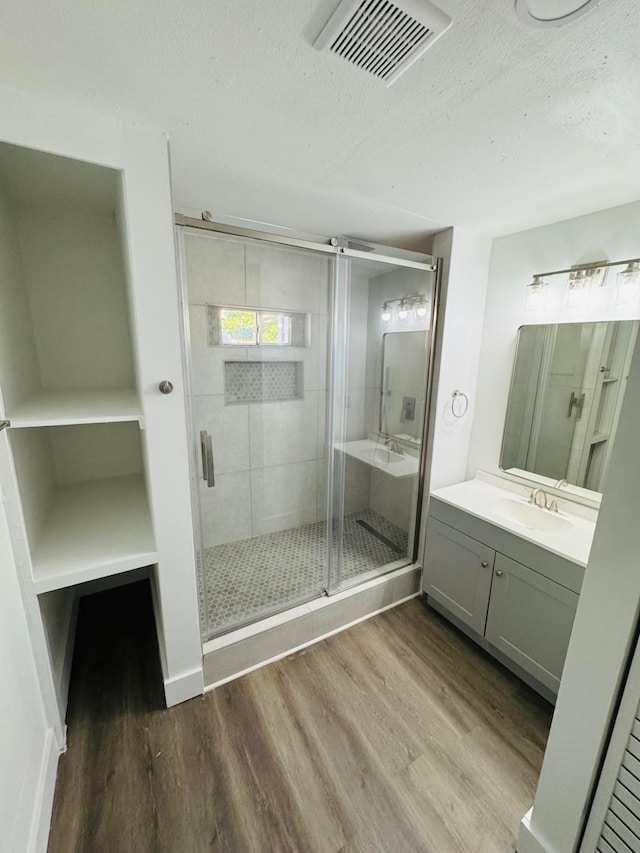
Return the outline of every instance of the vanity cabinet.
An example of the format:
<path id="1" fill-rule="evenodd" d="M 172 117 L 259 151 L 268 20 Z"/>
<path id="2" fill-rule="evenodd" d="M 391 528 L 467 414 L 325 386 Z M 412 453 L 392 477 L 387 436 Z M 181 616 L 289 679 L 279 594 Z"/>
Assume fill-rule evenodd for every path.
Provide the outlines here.
<path id="1" fill-rule="evenodd" d="M 557 694 L 579 597 L 576 593 L 501 554 L 496 555 L 485 633 L 486 640 L 539 681 Z"/>
<path id="2" fill-rule="evenodd" d="M 429 596 L 438 602 L 465 624 L 480 635 L 484 634 L 487 617 L 495 556 L 495 550 L 434 519 L 430 519 L 428 530 L 428 565 L 424 571 L 429 583 L 425 590 Z"/>
<path id="3" fill-rule="evenodd" d="M 483 647 L 551 700 L 557 694 L 578 601 L 581 581 L 580 567 L 470 514 L 432 498 L 427 528 L 423 582 L 423 591 L 432 605 L 480 643 Z"/>

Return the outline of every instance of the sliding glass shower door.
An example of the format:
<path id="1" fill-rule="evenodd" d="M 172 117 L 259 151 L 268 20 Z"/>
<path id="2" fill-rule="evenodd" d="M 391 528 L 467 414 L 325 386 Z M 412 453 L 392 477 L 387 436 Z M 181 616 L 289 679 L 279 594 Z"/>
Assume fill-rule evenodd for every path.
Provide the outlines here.
<path id="1" fill-rule="evenodd" d="M 323 594 L 326 587 L 326 469 L 325 440 L 328 313 L 332 268 L 332 255 L 188 228 L 180 234 L 185 309 L 189 323 L 190 397 L 194 451 L 192 484 L 199 521 L 199 546 L 202 629 L 207 638 Z"/>
<path id="2" fill-rule="evenodd" d="M 300 248 L 242 236 L 184 227 L 179 232 L 192 438 L 192 493 L 199 524 L 196 533 L 203 637 L 208 638 L 411 562 L 419 491 L 421 444 L 424 415 L 432 274 L 421 267 L 344 255 L 329 247 Z"/>
<path id="3" fill-rule="evenodd" d="M 332 391 L 329 428 L 331 500 L 328 509 L 331 519 L 331 535 L 328 542 L 329 592 L 335 592 L 413 562 L 417 522 L 422 486 L 421 468 L 434 281 L 434 272 L 424 264 L 348 256 L 337 256 L 332 307 L 331 385 Z"/>

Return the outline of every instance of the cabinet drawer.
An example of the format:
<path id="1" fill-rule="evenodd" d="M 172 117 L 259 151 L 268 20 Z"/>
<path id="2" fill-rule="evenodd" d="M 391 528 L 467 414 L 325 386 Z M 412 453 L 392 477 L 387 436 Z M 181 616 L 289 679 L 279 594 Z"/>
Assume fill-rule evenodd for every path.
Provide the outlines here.
<path id="1" fill-rule="evenodd" d="M 428 521 L 423 586 L 425 592 L 480 635 L 484 634 L 495 555 L 495 551 L 481 543 L 430 517 Z"/>
<path id="2" fill-rule="evenodd" d="M 487 640 L 545 686 L 557 694 L 579 597 L 577 594 L 501 554 L 496 554 L 494 576 L 485 635 Z"/>

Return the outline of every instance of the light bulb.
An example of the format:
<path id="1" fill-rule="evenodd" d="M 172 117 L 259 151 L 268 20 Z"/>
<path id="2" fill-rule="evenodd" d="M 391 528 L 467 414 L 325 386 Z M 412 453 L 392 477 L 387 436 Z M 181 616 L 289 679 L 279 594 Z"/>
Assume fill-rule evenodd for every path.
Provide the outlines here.
<path id="1" fill-rule="evenodd" d="M 631 261 L 624 271 L 618 272 L 616 284 L 616 292 L 615 305 L 627 305 L 634 304 L 640 301 L 640 261 Z"/>
<path id="2" fill-rule="evenodd" d="M 548 283 L 543 280 L 540 275 L 534 275 L 533 280 L 526 288 L 525 304 L 524 311 L 540 311 L 545 310 L 547 298 L 547 292 Z"/>
<path id="3" fill-rule="evenodd" d="M 416 315 L 420 318 L 425 318 L 428 312 L 428 303 L 424 299 L 420 299 L 420 300 L 417 304 L 416 311 Z"/>
<path id="4" fill-rule="evenodd" d="M 404 299 L 400 304 L 398 308 L 398 319 L 405 322 L 408 317 L 409 311 L 409 307 L 407 302 Z"/>
<path id="5" fill-rule="evenodd" d="M 389 307 L 387 303 L 385 303 L 382 310 L 381 316 L 381 320 L 384 324 L 391 322 L 391 312 Z"/>
<path id="6" fill-rule="evenodd" d="M 564 302 L 566 308 L 581 308 L 586 306 L 589 297 L 590 277 L 585 269 L 577 270 L 570 275 Z"/>

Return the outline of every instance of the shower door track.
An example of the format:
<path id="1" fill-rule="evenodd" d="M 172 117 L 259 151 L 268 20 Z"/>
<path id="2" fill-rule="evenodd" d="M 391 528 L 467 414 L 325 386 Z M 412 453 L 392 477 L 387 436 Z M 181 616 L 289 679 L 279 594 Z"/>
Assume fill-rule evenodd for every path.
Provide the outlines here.
<path id="1" fill-rule="evenodd" d="M 279 244 L 290 247 L 307 249 L 335 256 L 344 256 L 370 260 L 375 262 L 386 263 L 433 272 L 437 271 L 437 262 L 430 263 L 413 259 L 403 256 L 407 254 L 431 258 L 427 253 L 405 252 L 397 250 L 403 254 L 397 255 L 385 255 L 360 251 L 333 245 L 329 242 L 325 243 L 286 236 L 282 236 L 274 233 L 237 227 L 190 217 L 177 213 L 174 216 L 175 225 L 184 227 L 192 228 Z"/>

